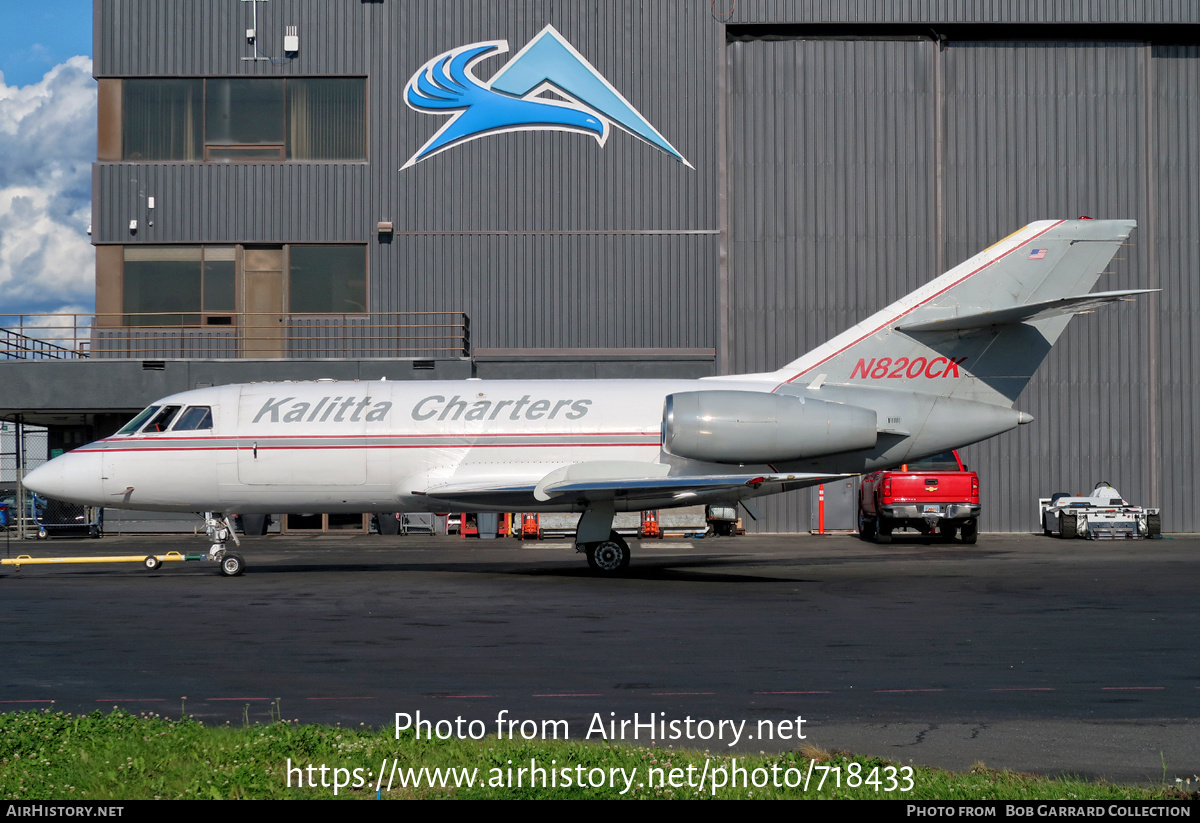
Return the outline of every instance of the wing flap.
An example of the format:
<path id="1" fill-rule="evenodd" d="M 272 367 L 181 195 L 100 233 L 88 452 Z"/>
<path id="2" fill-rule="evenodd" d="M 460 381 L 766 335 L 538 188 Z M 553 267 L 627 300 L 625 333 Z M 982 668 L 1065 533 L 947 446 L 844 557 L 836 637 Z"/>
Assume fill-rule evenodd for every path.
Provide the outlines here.
<path id="1" fill-rule="evenodd" d="M 747 492 L 745 496 L 752 496 L 762 485 L 783 486 L 789 484 L 809 485 L 846 475 L 809 473 L 769 474 L 744 472 L 734 474 L 670 475 L 670 465 L 615 461 L 593 461 L 565 466 L 550 472 L 537 483 L 515 479 L 509 483 L 498 477 L 490 482 L 444 483 L 414 493 L 444 503 L 496 506 L 512 505 L 514 510 L 527 510 L 542 502 L 556 506 L 582 504 L 608 500 L 648 501 L 676 498 L 684 505 L 686 497 L 715 492 Z"/>

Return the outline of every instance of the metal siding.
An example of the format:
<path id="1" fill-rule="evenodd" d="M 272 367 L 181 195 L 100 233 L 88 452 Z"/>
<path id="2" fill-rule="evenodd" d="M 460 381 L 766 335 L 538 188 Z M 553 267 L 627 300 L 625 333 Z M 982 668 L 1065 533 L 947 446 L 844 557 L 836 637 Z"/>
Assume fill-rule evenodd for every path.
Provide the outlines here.
<path id="1" fill-rule="evenodd" d="M 488 348 L 636 347 L 713 348 L 716 301 L 716 236 L 567 234 L 561 235 L 404 235 L 381 247 L 385 267 L 400 266 L 398 310 L 464 311 L 470 316 L 473 345 Z"/>
<path id="2" fill-rule="evenodd" d="M 1200 108 L 1200 47 L 1173 47 L 1154 49 L 1155 119 L 1156 139 L 1152 152 L 1153 168 L 1157 176 L 1155 248 L 1162 295 L 1152 302 L 1161 312 L 1160 363 L 1162 423 L 1159 438 L 1164 459 L 1160 488 L 1164 530 L 1200 532 L 1200 504 L 1196 488 L 1197 456 L 1200 451 L 1200 399 L 1197 395 L 1196 376 L 1200 371 L 1200 188 Z"/>
<path id="3" fill-rule="evenodd" d="M 1144 151 L 1142 47 L 1136 44 L 954 43 L 946 48 L 947 198 L 946 258 L 951 266 L 1033 220 L 1065 217 L 1136 218 L 1140 225 L 1127 248 L 1100 279 L 1097 290 L 1147 286 Z M 1036 498 L 1060 491 L 1086 492 L 1099 479 L 1111 480 L 1130 501 L 1148 503 L 1150 460 L 1148 391 L 1151 377 L 1143 366 L 1149 361 L 1147 325 L 1150 300 L 1074 319 L 1014 406 L 1035 415 L 1035 424 L 969 448 L 969 463 L 981 475 L 982 528 L 1000 531 L 1037 530 Z"/>
<path id="4" fill-rule="evenodd" d="M 1200 22 L 1200 9 L 1192 0 L 1037 0 L 899 0 L 756 0 L 727 0 L 714 6 L 717 11 L 732 10 L 732 15 L 721 18 L 731 23 L 809 23 L 814 22 L 887 23 L 907 22 L 960 23 L 988 22 L 999 23 L 1147 23 Z"/>
<path id="5" fill-rule="evenodd" d="M 730 365 L 734 373 L 775 370 L 930 279 L 934 270 L 933 124 L 933 44 L 923 41 L 786 40 L 729 43 L 730 305 Z M 799 493 L 762 504 L 764 519 L 747 525 L 755 531 L 807 531 L 809 495 Z"/>
<path id="6" fill-rule="evenodd" d="M 560 2 L 359 3 L 300 0 L 260 4 L 259 29 L 268 48 L 281 42 L 284 25 L 299 25 L 300 58 L 284 66 L 242 62 L 248 3 L 96 0 L 96 76 L 352 75 L 368 77 L 368 163 L 174 164 L 100 163 L 94 168 L 94 239 L 98 242 L 360 242 L 368 245 L 373 310 L 466 310 L 476 346 L 726 346 L 732 371 L 774 369 L 1032 219 L 1082 215 L 1138 218 L 1133 247 L 1097 288 L 1163 286 L 1165 294 L 1074 321 L 1017 405 L 1038 417 L 1036 424 L 966 450 L 966 458 L 983 476 L 985 530 L 1033 529 L 1036 496 L 1110 480 L 1131 500 L 1164 506 L 1165 529 L 1200 530 L 1194 472 L 1200 425 L 1194 375 L 1199 359 L 1200 193 L 1200 49 L 1093 43 L 950 43 L 945 50 L 917 41 L 724 41 L 724 28 L 706 3 Z M 403 86 L 423 61 L 468 42 L 507 38 L 514 52 L 550 22 L 697 167 L 693 171 L 617 129 L 604 147 L 575 133 L 509 134 L 478 140 L 400 172 L 402 164 L 440 125 L 441 119 L 412 111 L 403 103 Z M 1026 2 L 741 0 L 731 22 L 1200 22 L 1200 6 L 1191 1 L 1033 0 Z M 760 502 L 758 530 L 807 531 L 808 491 Z M 726 232 L 729 279 L 728 338 L 718 341 L 719 227 Z M 727 133 L 719 134 L 720 74 L 726 74 Z M 379 219 L 396 223 L 396 238 L 381 243 L 372 230 Z M 144 195 L 156 196 L 155 227 L 145 225 Z M 729 199 L 728 226 L 718 226 L 720 186 Z M 938 190 L 938 113 L 945 142 Z M 502 63 L 501 57 L 480 65 L 481 77 Z"/>
<path id="7" fill-rule="evenodd" d="M 145 243 L 201 243 L 366 242 L 373 225 L 363 215 L 368 168 L 362 163 L 213 164 L 193 163 L 97 163 L 98 192 L 93 235 L 100 242 Z M 155 196 L 154 225 L 149 227 L 145 197 Z M 128 232 L 129 219 L 139 220 L 137 235 Z"/>
<path id="8" fill-rule="evenodd" d="M 300 57 L 281 67 L 241 61 L 249 11 L 244 3 L 182 4 L 172 11 L 154 0 L 97 1 L 97 75 L 365 75 L 368 83 L 368 163 L 205 164 L 201 163 L 99 164 L 95 240 L 102 243 L 223 242 L 366 242 L 370 250 L 371 307 L 375 310 L 480 306 L 477 312 L 500 314 L 507 294 L 518 294 L 525 316 L 553 318 L 576 346 L 713 346 L 711 325 L 717 268 L 717 59 L 724 47 L 724 29 L 701 8 L 686 2 L 623 5 L 563 2 L 349 3 L 307 0 L 260 5 L 259 32 L 268 47 L 289 23 L 300 25 Z M 548 24 L 553 24 L 696 168 L 692 169 L 615 127 L 604 146 L 585 136 L 560 132 L 502 134 L 467 143 L 402 171 L 402 165 L 446 120 L 413 111 L 403 101 L 404 86 L 422 64 L 443 51 L 469 42 L 508 39 L 509 55 L 489 59 L 476 70 L 485 79 Z M 584 312 L 563 279 L 598 285 L 645 281 L 630 294 L 649 301 L 627 310 L 593 300 Z M 557 346 L 522 322 L 517 333 L 474 313 L 478 345 L 507 346 L 519 338 Z M 381 219 L 395 223 L 395 238 L 380 243 L 373 229 Z M 144 195 L 156 195 L 155 227 L 145 226 Z M 447 277 L 414 276 L 414 272 L 440 272 L 448 259 L 458 267 Z M 141 226 L 135 236 L 126 227 L 135 215 Z M 421 300 L 414 302 L 412 283 L 421 282 Z M 478 260 L 462 252 L 483 249 Z"/>

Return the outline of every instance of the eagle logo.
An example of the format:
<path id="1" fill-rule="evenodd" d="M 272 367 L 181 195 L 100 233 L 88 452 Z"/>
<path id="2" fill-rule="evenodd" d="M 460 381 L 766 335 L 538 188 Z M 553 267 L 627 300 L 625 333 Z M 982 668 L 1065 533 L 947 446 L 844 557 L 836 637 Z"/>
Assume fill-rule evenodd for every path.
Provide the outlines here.
<path id="1" fill-rule="evenodd" d="M 401 170 L 466 142 L 491 135 L 516 131 L 557 130 L 591 135 L 603 147 L 613 126 L 658 148 L 690 168 L 695 168 L 552 26 L 547 26 L 485 83 L 472 71 L 483 60 L 509 51 L 507 40 L 473 43 L 450 50 L 425 63 L 409 80 L 404 95 L 409 107 L 421 113 L 451 116 L 449 120 L 408 160 Z"/>

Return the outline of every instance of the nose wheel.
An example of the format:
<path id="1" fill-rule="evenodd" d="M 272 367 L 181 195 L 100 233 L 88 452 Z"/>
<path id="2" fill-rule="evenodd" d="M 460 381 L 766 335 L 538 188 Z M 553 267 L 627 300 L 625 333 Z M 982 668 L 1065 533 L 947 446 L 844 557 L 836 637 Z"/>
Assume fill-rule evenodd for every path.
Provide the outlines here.
<path id="1" fill-rule="evenodd" d="M 241 575 L 244 570 L 244 560 L 239 554 L 233 553 L 225 553 L 220 560 L 220 571 L 223 576 L 235 577 Z"/>
<path id="2" fill-rule="evenodd" d="M 240 546 L 240 542 L 236 535 L 231 521 L 228 516 L 209 514 L 206 518 L 206 534 L 211 542 L 208 559 L 218 562 L 220 573 L 224 576 L 232 577 L 242 575 L 245 566 L 243 558 L 238 554 L 226 550 L 226 545 L 231 538 L 236 546 Z"/>

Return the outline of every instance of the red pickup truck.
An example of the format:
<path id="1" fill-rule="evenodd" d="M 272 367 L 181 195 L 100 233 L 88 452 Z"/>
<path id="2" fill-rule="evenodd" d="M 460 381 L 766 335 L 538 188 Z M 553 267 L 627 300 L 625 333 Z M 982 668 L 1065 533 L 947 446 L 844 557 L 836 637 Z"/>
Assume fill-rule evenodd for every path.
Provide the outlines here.
<path id="1" fill-rule="evenodd" d="M 898 528 L 913 528 L 926 535 L 940 534 L 943 539 L 950 540 L 959 532 L 963 543 L 974 544 L 977 540 L 980 508 L 978 475 L 963 465 L 956 451 L 943 453 L 908 464 L 897 470 L 878 471 L 864 476 L 861 483 L 859 507 L 859 534 L 864 539 L 873 539 L 879 543 L 890 543 L 893 531 Z"/>

